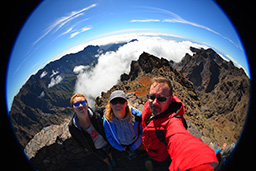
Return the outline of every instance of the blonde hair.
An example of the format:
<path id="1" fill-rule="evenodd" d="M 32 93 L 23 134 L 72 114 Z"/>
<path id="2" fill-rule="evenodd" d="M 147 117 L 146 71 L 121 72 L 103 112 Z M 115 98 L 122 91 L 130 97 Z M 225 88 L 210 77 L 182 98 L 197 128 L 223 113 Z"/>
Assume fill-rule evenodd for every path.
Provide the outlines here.
<path id="1" fill-rule="evenodd" d="M 73 102 L 74 98 L 79 97 L 83 97 L 87 103 L 87 98 L 82 94 L 76 93 L 78 94 L 75 94 L 71 97 L 70 102 L 71 106 L 73 106 Z"/>
<path id="2" fill-rule="evenodd" d="M 106 106 L 105 110 L 104 115 L 107 120 L 111 122 L 114 121 L 113 115 L 113 111 L 112 110 L 110 100 Z M 131 107 L 128 105 L 127 104 L 126 111 L 126 115 L 128 115 L 130 120 L 132 119 L 132 114 Z"/>

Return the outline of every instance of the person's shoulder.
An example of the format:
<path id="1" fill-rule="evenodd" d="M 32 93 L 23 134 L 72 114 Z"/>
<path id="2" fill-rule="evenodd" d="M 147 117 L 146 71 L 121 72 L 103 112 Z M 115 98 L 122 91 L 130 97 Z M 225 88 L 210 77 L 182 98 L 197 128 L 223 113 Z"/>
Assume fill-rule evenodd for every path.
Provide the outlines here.
<path id="1" fill-rule="evenodd" d="M 70 127 L 74 127 L 75 126 L 74 123 L 75 115 L 77 114 L 73 114 L 72 119 L 71 117 L 69 124 L 68 125 L 69 129 Z"/>
<path id="2" fill-rule="evenodd" d="M 141 122 L 142 120 L 142 114 L 138 111 L 139 110 L 133 107 L 131 107 L 131 111 L 134 117 L 133 116 L 133 120 L 137 122 Z"/>
<path id="3" fill-rule="evenodd" d="M 104 113 L 105 107 L 97 107 L 96 109 L 95 107 L 95 112 L 102 113 Z"/>
<path id="4" fill-rule="evenodd" d="M 98 118 L 103 118 L 104 114 L 105 107 L 98 107 L 93 109 L 89 107 L 90 108 L 88 108 L 91 113 L 92 111 L 93 116 L 97 118 L 100 117 Z"/>
<path id="5" fill-rule="evenodd" d="M 75 114 L 74 114 L 70 121 L 68 125 L 69 132 L 70 132 L 72 137 L 76 137 L 77 133 L 78 135 L 79 129 L 76 124 L 75 121 L 75 116 L 76 118 Z"/>

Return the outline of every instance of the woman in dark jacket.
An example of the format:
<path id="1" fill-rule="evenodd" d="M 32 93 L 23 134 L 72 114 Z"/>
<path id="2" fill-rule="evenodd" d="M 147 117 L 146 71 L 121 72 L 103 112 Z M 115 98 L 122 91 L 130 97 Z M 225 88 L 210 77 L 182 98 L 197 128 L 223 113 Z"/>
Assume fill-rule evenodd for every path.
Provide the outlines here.
<path id="1" fill-rule="evenodd" d="M 85 150 L 90 152 L 95 155 L 100 159 L 104 161 L 108 166 L 110 171 L 111 169 L 112 171 L 112 166 L 116 165 L 115 164 L 110 151 L 111 146 L 109 144 L 104 133 L 103 125 L 102 121 L 102 117 L 100 114 L 100 112 L 103 116 L 103 108 L 99 108 L 94 111 L 88 107 L 88 103 L 86 98 L 84 95 L 80 94 L 74 94 L 76 95 L 72 96 L 70 101 L 73 109 L 75 113 L 70 123 L 69 124 L 69 130 L 72 136 Z"/>

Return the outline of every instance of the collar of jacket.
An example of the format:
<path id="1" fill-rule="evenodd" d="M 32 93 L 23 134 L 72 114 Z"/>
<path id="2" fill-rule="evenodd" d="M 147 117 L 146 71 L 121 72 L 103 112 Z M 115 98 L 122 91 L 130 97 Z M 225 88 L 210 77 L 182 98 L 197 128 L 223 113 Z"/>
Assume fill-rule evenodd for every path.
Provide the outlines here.
<path id="1" fill-rule="evenodd" d="M 81 128 L 79 124 L 77 119 L 77 115 L 75 114 L 72 120 L 73 121 L 73 125 L 80 130 L 81 130 Z M 92 117 L 93 113 L 89 107 L 88 109 L 88 114 L 90 118 Z"/>
<path id="2" fill-rule="evenodd" d="M 158 115 L 152 117 L 149 122 L 153 119 L 161 118 L 162 117 L 166 115 L 166 114 L 173 113 L 178 113 L 182 106 L 182 102 L 176 101 L 172 101 L 167 110 L 163 112 Z M 153 115 L 153 113 L 150 114 Z"/>

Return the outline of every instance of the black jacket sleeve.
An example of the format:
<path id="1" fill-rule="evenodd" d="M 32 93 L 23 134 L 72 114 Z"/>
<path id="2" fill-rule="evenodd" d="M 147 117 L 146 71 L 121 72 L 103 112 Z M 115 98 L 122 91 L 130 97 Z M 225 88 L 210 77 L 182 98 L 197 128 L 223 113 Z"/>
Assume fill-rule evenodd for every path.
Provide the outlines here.
<path id="1" fill-rule="evenodd" d="M 77 142 L 85 149 L 88 151 L 92 152 L 96 151 L 96 149 L 92 140 L 89 134 L 83 131 L 82 131 L 75 127 L 75 125 L 73 123 L 73 117 L 71 121 L 69 124 L 69 131 L 71 135 L 74 139 Z"/>

